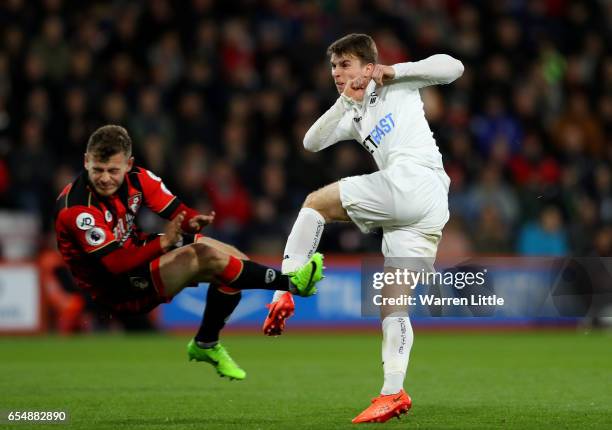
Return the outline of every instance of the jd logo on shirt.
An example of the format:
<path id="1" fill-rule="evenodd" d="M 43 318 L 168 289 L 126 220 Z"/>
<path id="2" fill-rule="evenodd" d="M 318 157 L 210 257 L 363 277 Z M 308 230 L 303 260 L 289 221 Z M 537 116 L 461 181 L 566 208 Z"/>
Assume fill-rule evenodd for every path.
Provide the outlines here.
<path id="1" fill-rule="evenodd" d="M 90 214 L 85 212 L 81 212 L 77 217 L 76 220 L 76 224 L 79 229 L 84 230 L 88 230 L 94 227 L 95 225 L 95 221 L 93 215 Z"/>

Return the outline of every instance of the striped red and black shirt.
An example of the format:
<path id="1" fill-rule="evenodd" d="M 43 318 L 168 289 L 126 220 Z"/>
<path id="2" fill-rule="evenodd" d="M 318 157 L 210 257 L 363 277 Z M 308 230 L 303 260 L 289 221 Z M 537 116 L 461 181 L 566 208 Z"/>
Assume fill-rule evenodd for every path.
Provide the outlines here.
<path id="1" fill-rule="evenodd" d="M 89 292 L 94 300 L 104 294 L 105 283 L 113 276 L 126 273 L 161 256 L 164 252 L 161 246 L 159 237 L 147 242 L 150 235 L 144 234 L 134 222 L 139 211 L 144 206 L 166 219 L 171 219 L 182 210 L 188 212 L 182 226 L 184 231 L 189 231 L 188 221 L 198 213 L 185 205 L 165 187 L 161 179 L 146 169 L 136 166 L 127 173 L 121 186 L 115 194 L 107 197 L 99 196 L 89 182 L 87 172 L 83 171 L 77 179 L 66 186 L 57 199 L 55 215 L 55 224 L 58 248 L 77 281 L 79 287 Z"/>

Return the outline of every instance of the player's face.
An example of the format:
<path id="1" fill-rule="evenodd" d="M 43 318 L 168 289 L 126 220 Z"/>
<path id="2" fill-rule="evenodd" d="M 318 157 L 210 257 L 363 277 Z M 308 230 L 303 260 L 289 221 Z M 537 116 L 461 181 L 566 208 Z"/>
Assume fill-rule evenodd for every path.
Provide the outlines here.
<path id="1" fill-rule="evenodd" d="M 341 94 L 344 90 L 346 83 L 350 80 L 359 77 L 371 75 L 373 67 L 372 63 L 365 64 L 357 57 L 351 54 L 346 54 L 340 55 L 332 54 L 330 60 L 332 77 L 339 93 Z"/>
<path id="2" fill-rule="evenodd" d="M 98 194 L 105 197 L 114 194 L 122 184 L 126 173 L 132 168 L 133 162 L 133 157 L 128 157 L 122 153 L 118 153 L 112 156 L 107 160 L 103 162 L 90 154 L 85 153 L 85 169 L 87 170 L 89 179 L 95 190 Z"/>

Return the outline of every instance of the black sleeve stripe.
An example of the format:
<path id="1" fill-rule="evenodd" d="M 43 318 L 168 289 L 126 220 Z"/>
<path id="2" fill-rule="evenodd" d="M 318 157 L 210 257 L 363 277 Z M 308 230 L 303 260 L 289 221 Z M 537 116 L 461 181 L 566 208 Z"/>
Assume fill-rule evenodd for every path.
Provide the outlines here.
<path id="1" fill-rule="evenodd" d="M 143 192 L 143 188 L 138 175 L 142 173 L 140 169 L 141 168 L 135 167 L 129 172 L 129 176 L 131 181 L 132 186 L 141 192 Z"/>
<path id="2" fill-rule="evenodd" d="M 94 250 L 89 252 L 89 255 L 95 256 L 97 258 L 103 258 L 103 257 L 120 248 L 120 247 L 119 243 L 115 240 L 112 241 Z"/>
<path id="3" fill-rule="evenodd" d="M 66 196 L 66 207 L 79 206 L 90 206 L 91 193 L 87 186 L 85 178 L 81 175 L 74 183 L 69 192 Z"/>
<path id="4" fill-rule="evenodd" d="M 181 202 L 177 197 L 174 197 L 158 214 L 162 217 L 166 219 L 169 219 L 173 212 L 180 206 Z"/>

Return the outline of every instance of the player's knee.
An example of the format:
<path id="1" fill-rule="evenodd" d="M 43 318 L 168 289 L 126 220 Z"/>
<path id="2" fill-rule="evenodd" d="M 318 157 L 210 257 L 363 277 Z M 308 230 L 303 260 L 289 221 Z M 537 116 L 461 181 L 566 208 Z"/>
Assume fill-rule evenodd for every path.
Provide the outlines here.
<path id="1" fill-rule="evenodd" d="M 309 208 L 315 210 L 325 219 L 326 223 L 332 221 L 332 215 L 326 206 L 323 198 L 319 190 L 311 193 L 307 196 L 303 204 L 303 208 Z"/>
<path id="2" fill-rule="evenodd" d="M 317 210 L 319 210 L 320 202 L 320 200 L 317 191 L 316 191 L 309 193 L 304 202 L 303 207 L 305 208 L 309 208 Z"/>
<path id="3" fill-rule="evenodd" d="M 206 271 L 215 272 L 218 267 L 222 265 L 223 259 L 223 254 L 217 250 L 211 247 L 201 243 L 196 243 L 192 245 L 199 267 L 201 271 Z"/>

